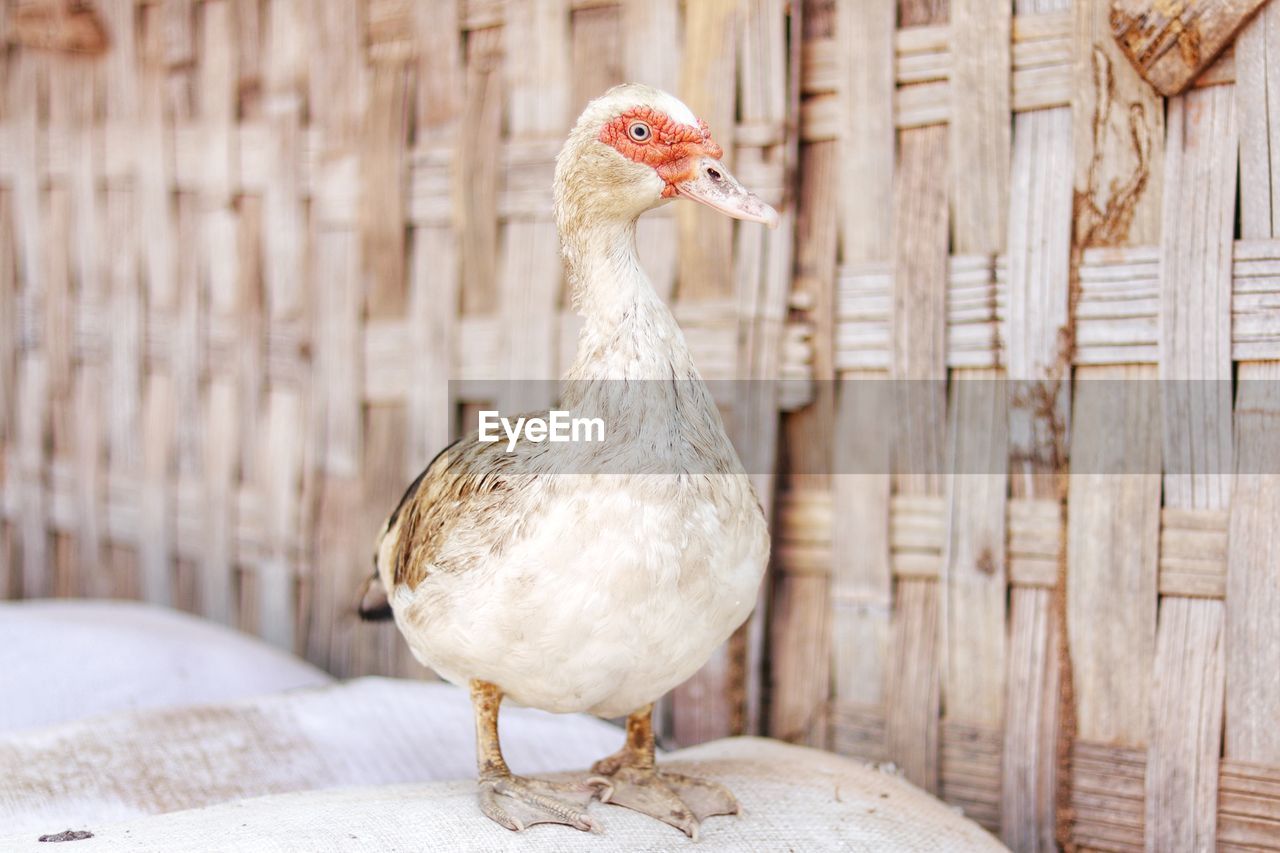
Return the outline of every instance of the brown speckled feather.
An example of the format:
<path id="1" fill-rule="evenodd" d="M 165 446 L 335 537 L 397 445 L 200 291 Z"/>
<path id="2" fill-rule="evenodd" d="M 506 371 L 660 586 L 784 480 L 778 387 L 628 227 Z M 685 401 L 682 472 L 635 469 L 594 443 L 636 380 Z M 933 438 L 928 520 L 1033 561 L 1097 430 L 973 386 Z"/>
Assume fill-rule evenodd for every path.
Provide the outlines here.
<path id="1" fill-rule="evenodd" d="M 391 515 L 378 542 L 376 557 L 379 575 L 385 580 L 389 574 L 392 587 L 416 588 L 431 567 L 450 572 L 466 570 L 469 566 L 447 559 L 441 549 L 460 528 L 489 525 L 495 552 L 499 551 L 511 533 L 491 528 L 508 515 L 503 511 L 521 485 L 517 481 L 530 479 L 527 454 L 507 454 L 505 442 L 482 443 L 472 434 L 449 445 L 423 471 L 406 492 L 400 504 Z M 382 571 L 385 559 L 388 571 Z"/>

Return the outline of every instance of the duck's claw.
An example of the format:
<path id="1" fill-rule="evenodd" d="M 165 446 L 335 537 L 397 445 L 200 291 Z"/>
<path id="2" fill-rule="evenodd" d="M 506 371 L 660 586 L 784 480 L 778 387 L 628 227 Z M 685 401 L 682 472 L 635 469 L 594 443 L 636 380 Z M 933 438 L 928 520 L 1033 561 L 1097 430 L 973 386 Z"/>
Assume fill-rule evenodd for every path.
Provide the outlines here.
<path id="1" fill-rule="evenodd" d="M 509 776 L 490 779 L 481 779 L 478 789 L 478 801 L 482 812 L 497 823 L 512 831 L 521 831 L 530 826 L 543 823 L 563 824 L 585 831 L 597 831 L 597 827 L 585 810 L 595 793 L 594 789 L 573 783 L 555 783 L 543 780 Z"/>
<path id="2" fill-rule="evenodd" d="M 727 788 L 717 783 L 673 773 L 625 765 L 613 767 L 598 764 L 596 770 L 606 772 L 588 779 L 587 784 L 593 786 L 602 802 L 623 806 L 666 822 L 697 841 L 701 821 L 710 816 L 736 814 L 739 810 L 737 801 Z"/>

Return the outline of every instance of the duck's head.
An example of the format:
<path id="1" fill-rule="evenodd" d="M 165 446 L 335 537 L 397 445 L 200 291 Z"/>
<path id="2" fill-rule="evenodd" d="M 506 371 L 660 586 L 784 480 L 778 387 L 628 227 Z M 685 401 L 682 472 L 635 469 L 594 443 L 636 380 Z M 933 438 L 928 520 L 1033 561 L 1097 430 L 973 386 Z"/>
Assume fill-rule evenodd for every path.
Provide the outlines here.
<path id="1" fill-rule="evenodd" d="M 643 212 L 673 199 L 693 199 L 731 217 L 776 226 L 778 215 L 772 208 L 742 186 L 722 163 L 723 150 L 713 139 L 709 128 L 683 102 L 668 93 L 640 84 L 626 84 L 614 87 L 585 108 L 556 160 L 555 198 L 561 230 L 600 222 L 632 222 Z"/>

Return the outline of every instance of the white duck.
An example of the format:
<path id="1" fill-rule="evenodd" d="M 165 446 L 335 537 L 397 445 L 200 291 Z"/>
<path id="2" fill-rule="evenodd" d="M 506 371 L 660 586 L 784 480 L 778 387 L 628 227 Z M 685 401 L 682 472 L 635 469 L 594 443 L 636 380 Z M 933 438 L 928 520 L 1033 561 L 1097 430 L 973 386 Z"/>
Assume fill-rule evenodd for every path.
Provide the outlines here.
<path id="1" fill-rule="evenodd" d="M 636 218 L 675 197 L 690 198 L 739 219 L 775 225 L 777 214 L 731 177 L 706 126 L 677 98 L 645 85 L 618 85 L 586 107 L 556 160 L 555 212 L 574 301 L 586 319 L 561 408 L 604 416 L 605 443 L 521 443 L 509 453 L 505 441 L 482 444 L 474 433 L 445 449 L 409 488 L 377 540 L 374 586 L 361 605 L 363 615 L 377 615 L 378 585 L 415 657 L 451 682 L 470 686 L 476 713 L 480 806 L 484 813 L 510 830 L 548 821 L 591 830 L 586 805 L 593 796 L 655 816 L 692 836 L 707 815 L 737 813 L 737 802 L 723 786 L 655 769 L 651 703 L 694 673 L 749 615 L 765 568 L 769 545 L 763 513 L 669 309 L 656 294 L 635 256 Z M 498 707 L 504 695 L 517 703 L 556 712 L 587 712 L 606 717 L 628 714 L 626 746 L 594 767 L 594 776 L 572 786 L 511 775 L 501 755 L 497 727 Z"/>

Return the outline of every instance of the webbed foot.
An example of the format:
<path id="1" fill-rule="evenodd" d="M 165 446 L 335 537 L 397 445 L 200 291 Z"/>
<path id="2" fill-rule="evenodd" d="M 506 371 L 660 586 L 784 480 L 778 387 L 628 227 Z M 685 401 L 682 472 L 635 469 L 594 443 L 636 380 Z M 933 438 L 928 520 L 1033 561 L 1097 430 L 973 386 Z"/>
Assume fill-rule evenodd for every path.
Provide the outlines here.
<path id="1" fill-rule="evenodd" d="M 563 824 L 585 831 L 593 831 L 597 828 L 585 810 L 595 794 L 595 789 L 574 783 L 559 783 L 536 779 L 507 775 L 480 780 L 478 787 L 478 800 L 482 812 L 497 823 L 512 831 L 521 831 L 530 826 L 543 823 Z"/>
<path id="2" fill-rule="evenodd" d="M 602 802 L 623 806 L 665 822 L 697 840 L 701 821 L 711 816 L 736 814 L 740 811 L 736 799 L 727 788 L 713 781 L 626 763 L 624 754 L 620 754 L 597 763 L 593 769 L 596 775 L 586 780 L 587 784 L 593 786 Z"/>

